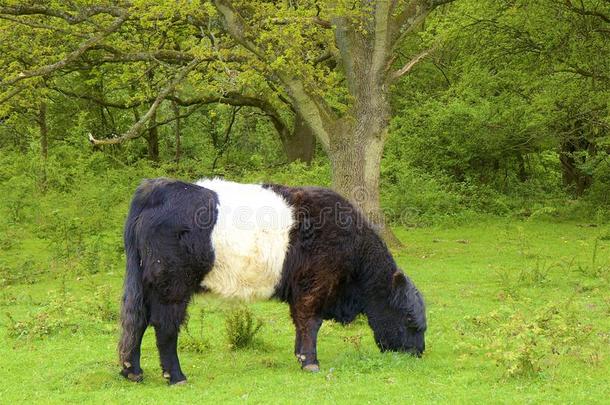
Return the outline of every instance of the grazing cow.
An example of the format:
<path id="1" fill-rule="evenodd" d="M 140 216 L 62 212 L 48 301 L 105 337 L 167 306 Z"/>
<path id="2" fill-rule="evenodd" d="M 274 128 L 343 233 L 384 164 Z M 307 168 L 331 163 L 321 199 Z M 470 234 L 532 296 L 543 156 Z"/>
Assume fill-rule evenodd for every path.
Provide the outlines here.
<path id="1" fill-rule="evenodd" d="M 119 348 L 123 376 L 133 381 L 141 381 L 143 373 L 140 364 L 140 349 L 142 337 L 148 324 L 154 327 L 164 377 L 173 385 L 187 381 L 181 370 L 177 354 L 177 337 L 191 297 L 196 291 L 211 291 L 225 297 L 235 297 L 247 300 L 277 298 L 288 303 L 296 331 L 295 354 L 302 368 L 308 371 L 318 371 L 317 334 L 323 320 L 330 319 L 349 324 L 359 314 L 365 314 L 379 349 L 407 352 L 420 356 L 424 349 L 426 322 L 424 303 L 418 290 L 397 266 L 384 243 L 353 205 L 333 191 L 323 188 L 241 184 L 216 179 L 200 181 L 194 184 L 168 179 L 144 180 L 136 190 L 126 222 L 124 236 L 127 261 L 122 310 L 122 333 Z"/>

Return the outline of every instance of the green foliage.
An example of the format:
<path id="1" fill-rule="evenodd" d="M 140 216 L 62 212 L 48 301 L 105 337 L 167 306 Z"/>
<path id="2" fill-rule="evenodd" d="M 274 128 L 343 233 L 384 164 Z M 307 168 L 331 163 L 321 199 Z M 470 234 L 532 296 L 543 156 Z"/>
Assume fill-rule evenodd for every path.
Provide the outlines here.
<path id="1" fill-rule="evenodd" d="M 263 323 L 261 319 L 255 318 L 253 313 L 247 306 L 239 306 L 229 311 L 226 317 L 225 326 L 227 339 L 231 350 L 237 350 L 253 346 L 255 337 L 262 327 Z"/>
<path id="2" fill-rule="evenodd" d="M 460 327 L 477 338 L 484 342 L 483 350 L 487 350 L 487 356 L 502 368 L 504 375 L 508 377 L 531 377 L 554 366 L 560 357 L 571 356 L 588 363 L 595 356 L 595 351 L 590 342 L 592 327 L 581 322 L 569 304 L 561 304 L 551 303 L 534 311 L 513 311 L 505 307 L 482 316 L 466 317 Z"/>
<path id="3" fill-rule="evenodd" d="M 17 224 L 24 219 L 25 212 L 29 204 L 31 203 L 30 198 L 31 193 L 33 190 L 33 185 L 31 179 L 24 175 L 16 175 L 3 182 L 2 190 L 5 191 L 3 202 L 4 202 L 3 207 L 6 214 L 6 218 L 10 223 Z"/>
<path id="4" fill-rule="evenodd" d="M 610 15 L 607 1 L 459 0 L 428 16 L 420 31 L 398 43 L 393 68 L 398 69 L 423 48 L 435 50 L 391 87 L 393 114 L 382 163 L 381 205 L 407 247 L 395 257 L 425 292 L 430 314 L 429 349 L 421 361 L 394 354 L 379 354 L 363 317 L 346 329 L 328 323 L 321 329 L 321 362 L 328 372 L 320 373 L 317 392 L 307 391 L 300 374 L 280 373 L 294 339 L 292 325 L 279 303 L 254 304 L 265 320 L 265 328 L 247 307 L 226 314 L 214 310 L 215 298 L 208 298 L 182 333 L 180 344 L 197 389 L 178 393 L 170 401 L 211 400 L 269 402 L 299 397 L 325 402 L 348 397 L 375 402 L 381 391 L 389 401 L 434 402 L 488 402 L 491 396 L 522 402 L 596 402 L 608 397 L 609 244 L 610 192 L 609 36 L 605 17 Z M 293 127 L 295 112 L 283 101 L 290 96 L 276 85 L 277 72 L 301 79 L 306 90 L 330 106 L 329 114 L 345 115 L 353 103 L 344 73 L 347 60 L 338 60 L 333 30 L 323 27 L 325 18 L 335 12 L 350 20 L 357 34 L 372 33 L 366 21 L 372 10 L 354 3 L 234 1 L 256 33 L 248 37 L 262 52 L 269 63 L 263 64 L 229 38 L 213 3 L 185 0 L 170 4 L 141 0 L 132 2 L 129 20 L 63 69 L 46 76 L 5 85 L 10 78 L 61 60 L 116 17 L 102 12 L 79 24 L 42 14 L 18 15 L 4 13 L 15 1 L 1 5 L 0 36 L 0 305 L 5 311 L 0 349 L 6 381 L 22 377 L 1 392 L 5 401 L 22 402 L 28 395 L 43 403 L 52 394 L 59 401 L 115 401 L 119 394 L 140 403 L 156 388 L 126 394 L 122 382 L 112 380 L 121 281 L 124 264 L 121 230 L 132 192 L 142 178 L 165 176 L 189 180 L 216 175 L 239 181 L 331 186 L 332 165 L 319 143 L 312 163 L 289 162 L 282 142 Z M 156 114 L 159 154 L 155 157 L 150 128 L 128 143 L 98 148 L 87 143 L 88 132 L 100 138 L 124 133 L 147 110 L 166 83 L 191 55 L 205 60 L 173 93 L 183 104 L 164 100 Z M 111 4 L 86 0 L 39 4 L 77 17 L 82 7 Z M 269 103 L 267 107 L 243 105 L 228 132 L 235 106 L 216 102 L 234 94 Z M 225 352 L 227 339 L 232 350 L 252 345 L 260 335 L 275 348 L 261 357 L 259 351 Z M 289 398 L 277 393 L 276 387 L 289 382 L 294 389 Z M 175 110 L 180 114 L 180 149 L 175 135 Z M 143 357 L 147 370 L 158 366 L 154 355 Z M 43 157 L 42 123 L 46 125 L 48 149 Z M 147 333 L 145 351 L 155 346 Z M 511 219 L 500 223 L 488 214 Z M 15 342 L 27 342 L 27 349 L 19 349 Z M 273 124 L 286 124 L 283 133 Z"/>
<path id="5" fill-rule="evenodd" d="M 607 5 L 588 0 L 575 7 L 572 3 L 542 0 L 533 2 L 485 1 L 480 2 L 464 1 L 456 2 L 428 20 L 426 29 L 421 35 L 422 41 L 444 44 L 432 63 L 424 63 L 398 84 L 394 102 L 397 113 L 392 122 L 392 135 L 388 142 L 392 164 L 397 161 L 444 183 L 464 199 L 463 204 L 475 210 L 502 214 L 512 211 L 524 210 L 545 216 L 570 217 L 593 217 L 602 222 L 608 219 L 608 153 L 610 80 L 597 72 L 608 72 L 608 59 L 599 57 L 601 49 L 608 51 L 608 36 L 602 17 L 610 15 Z M 575 204 L 565 205 L 566 193 L 582 198 Z M 405 51 L 409 52 L 413 44 L 404 43 Z"/>
<path id="6" fill-rule="evenodd" d="M 602 255 L 600 258 L 600 241 L 604 241 L 604 236 L 598 238 L 597 237 L 593 243 L 590 263 L 580 263 L 576 265 L 576 271 L 586 276 L 605 280 L 606 282 L 610 281 L 610 260 Z"/>
<path id="7" fill-rule="evenodd" d="M 330 165 L 325 161 L 315 160 L 309 165 L 299 161 L 293 162 L 281 167 L 277 167 L 266 171 L 253 171 L 245 173 L 241 180 L 247 182 L 271 182 L 279 184 L 288 184 L 298 186 L 316 185 L 330 187 Z"/>
<path id="8" fill-rule="evenodd" d="M 39 276 L 46 273 L 40 267 L 40 265 L 30 256 L 26 256 L 23 261 L 14 265 L 10 265 L 7 260 L 0 260 L 0 286 L 5 286 L 15 284 L 34 284 L 37 280 Z"/>
<path id="9" fill-rule="evenodd" d="M 103 284 L 101 285 L 94 285 L 90 286 L 86 296 L 83 301 L 82 310 L 88 319 L 100 324 L 109 323 L 117 323 L 119 319 L 119 301 L 117 292 L 115 288 L 108 284 Z M 114 329 L 107 328 L 107 330 L 112 330 Z"/>
<path id="10" fill-rule="evenodd" d="M 75 333 L 79 328 L 79 324 L 75 318 L 79 310 L 79 306 L 76 301 L 73 295 L 68 293 L 63 289 L 58 292 L 55 291 L 49 292 L 46 302 L 24 319 L 18 321 L 7 311 L 6 316 L 8 323 L 6 330 L 9 337 L 20 340 L 30 341 L 34 339 L 40 339 L 62 331 L 71 333 Z"/>
<path id="11" fill-rule="evenodd" d="M 72 335 L 85 329 L 90 328 L 103 333 L 115 334 L 119 314 L 117 292 L 109 285 L 95 285 L 90 287 L 83 297 L 77 297 L 71 292 L 67 290 L 65 281 L 62 281 L 61 289 L 49 291 L 34 311 L 30 311 L 27 315 L 18 317 L 8 312 L 6 313 L 7 325 L 7 335 L 14 339 L 29 342 L 57 334 Z"/>
<path id="12" fill-rule="evenodd" d="M 179 341 L 179 348 L 187 351 L 202 354 L 208 352 L 210 348 L 210 344 L 208 340 L 204 335 L 204 326 L 205 310 L 201 308 L 198 313 L 197 319 L 199 326 L 196 332 L 193 332 L 190 327 L 191 323 L 191 319 L 189 318 L 185 326 L 183 327 L 181 337 Z"/>

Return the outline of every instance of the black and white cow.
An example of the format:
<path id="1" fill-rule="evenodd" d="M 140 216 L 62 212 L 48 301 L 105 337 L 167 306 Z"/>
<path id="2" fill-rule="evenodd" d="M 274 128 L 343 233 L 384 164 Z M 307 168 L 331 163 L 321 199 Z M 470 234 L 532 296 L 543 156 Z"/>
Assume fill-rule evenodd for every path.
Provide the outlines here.
<path id="1" fill-rule="evenodd" d="M 408 352 L 419 356 L 424 350 L 426 323 L 424 303 L 418 290 L 398 267 L 382 240 L 352 204 L 331 190 L 315 187 L 290 187 L 275 185 L 240 184 L 216 179 L 200 181 L 194 184 L 168 179 L 145 180 L 138 188 L 132 201 L 124 232 L 127 266 L 121 317 L 123 330 L 119 346 L 122 375 L 133 381 L 141 381 L 143 373 L 140 364 L 141 339 L 147 326 L 154 326 L 164 376 L 173 384 L 186 381 L 177 357 L 177 337 L 191 297 L 197 291 L 210 291 L 225 297 L 235 297 L 247 300 L 276 298 L 287 303 L 296 329 L 295 354 L 303 370 L 319 371 L 316 342 L 318 330 L 325 318 L 349 324 L 359 314 L 366 314 L 379 349 Z"/>

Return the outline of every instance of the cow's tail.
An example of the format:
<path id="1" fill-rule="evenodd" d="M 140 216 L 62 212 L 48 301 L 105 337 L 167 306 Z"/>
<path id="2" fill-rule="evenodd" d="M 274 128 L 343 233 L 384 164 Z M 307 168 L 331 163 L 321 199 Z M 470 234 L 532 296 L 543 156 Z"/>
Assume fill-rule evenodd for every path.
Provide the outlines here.
<path id="1" fill-rule="evenodd" d="M 144 299 L 144 295 L 142 277 L 142 263 L 138 248 L 137 233 L 136 229 L 138 218 L 145 206 L 145 202 L 142 199 L 142 185 L 136 193 L 131 205 L 129 214 L 125 225 L 124 236 L 124 241 L 126 256 L 126 272 L 124 284 L 124 291 L 122 300 L 121 315 L 122 334 L 119 343 L 118 348 L 121 365 L 129 368 L 129 358 L 133 350 L 137 345 L 143 331 L 147 323 L 147 317 Z"/>

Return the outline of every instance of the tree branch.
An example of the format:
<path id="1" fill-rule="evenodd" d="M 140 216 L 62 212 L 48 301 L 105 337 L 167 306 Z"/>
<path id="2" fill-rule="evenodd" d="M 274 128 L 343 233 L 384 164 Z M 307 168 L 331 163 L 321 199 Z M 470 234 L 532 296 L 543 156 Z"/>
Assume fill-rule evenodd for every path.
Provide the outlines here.
<path id="1" fill-rule="evenodd" d="M 237 114 L 242 107 L 238 106 L 233 108 L 231 114 L 230 120 L 226 129 L 223 143 L 220 149 L 216 155 L 212 165 L 211 171 L 214 172 L 216 169 L 217 162 L 227 149 L 229 145 L 231 132 L 236 119 Z"/>
<path id="2" fill-rule="evenodd" d="M 8 16 L 10 15 L 0 13 L 0 19 L 2 19 L 30 27 L 36 29 L 43 29 L 69 35 L 73 35 L 83 37 L 85 37 L 85 35 L 77 33 L 56 27 L 46 24 L 29 21 L 28 19 L 20 19 L 16 17 Z"/>
<path id="3" fill-rule="evenodd" d="M 392 47 L 387 45 L 390 40 L 391 42 L 391 26 L 390 22 L 391 16 L 391 6 L 389 0 L 378 0 L 376 3 L 376 8 L 374 16 L 374 39 L 373 54 L 371 64 L 371 71 L 368 73 L 373 77 L 383 72 L 385 66 L 388 59 L 388 53 Z"/>
<path id="4" fill-rule="evenodd" d="M 416 65 L 427 56 L 434 51 L 434 48 L 430 48 L 420 53 L 414 57 L 406 64 L 401 68 L 391 74 L 389 78 L 390 82 L 393 82 L 411 71 L 414 67 Z"/>
<path id="5" fill-rule="evenodd" d="M 7 101 L 13 97 L 18 94 L 25 89 L 25 86 L 16 86 L 2 98 L 0 100 L 0 104 L 2 104 Z"/>
<path id="6" fill-rule="evenodd" d="M 77 49 L 72 52 L 65 58 L 53 64 L 47 65 L 40 68 L 19 73 L 18 75 L 4 82 L 5 83 L 0 82 L 2 86 L 12 85 L 22 80 L 35 77 L 48 75 L 64 67 L 84 54 L 85 52 L 107 36 L 119 29 L 129 15 L 125 12 L 115 19 L 111 25 L 96 35 L 83 42 Z"/>
<path id="7" fill-rule="evenodd" d="M 278 69 L 274 71 L 276 77 L 282 82 L 286 89 L 289 96 L 292 100 L 294 106 L 309 125 L 315 135 L 326 149 L 329 147 L 331 134 L 329 130 L 330 124 L 336 121 L 336 118 L 330 107 L 323 98 L 315 96 L 308 92 L 302 81 L 287 72 Z M 233 39 L 253 54 L 262 62 L 269 66 L 270 64 L 266 57 L 265 53 L 252 42 L 248 37 L 253 37 L 247 24 L 243 18 L 233 7 L 230 0 L 214 0 L 214 4 L 223 18 L 226 29 Z"/>
<path id="8" fill-rule="evenodd" d="M 106 139 L 96 139 L 89 133 L 89 141 L 94 145 L 117 144 L 121 143 L 127 140 L 139 137 L 145 125 L 151 117 L 153 117 L 162 101 L 166 99 L 170 93 L 174 91 L 175 87 L 183 80 L 191 70 L 195 68 L 200 61 L 196 59 L 181 69 L 175 77 L 158 95 L 146 114 L 141 117 L 129 130 L 119 137 Z"/>
<path id="9" fill-rule="evenodd" d="M 567 0 L 565 3 L 567 9 L 575 13 L 585 16 L 589 16 L 596 17 L 600 19 L 606 23 L 610 24 L 610 15 L 606 15 L 599 11 L 595 11 L 587 10 L 583 7 L 579 8 L 572 5 L 571 1 Z"/>
<path id="10" fill-rule="evenodd" d="M 272 18 L 271 21 L 273 24 L 280 25 L 287 25 L 296 22 L 303 21 L 310 22 L 321 27 L 325 29 L 331 29 L 333 24 L 329 21 L 323 19 L 318 16 L 314 16 L 312 17 L 305 17 L 283 18 Z"/>
<path id="11" fill-rule="evenodd" d="M 120 17 L 126 14 L 126 10 L 118 7 L 108 6 L 92 6 L 80 10 L 79 14 L 75 15 L 60 10 L 56 10 L 40 5 L 34 4 L 30 5 L 7 6 L 0 7 L 0 14 L 15 15 L 44 15 L 59 18 L 64 20 L 70 24 L 77 24 L 85 21 L 93 16 L 101 14 L 108 14 L 116 17 Z"/>
<path id="12" fill-rule="evenodd" d="M 441 5 L 450 3 L 456 0 L 411 0 L 403 9 L 392 18 L 391 25 L 391 39 L 393 48 L 400 40 L 400 39 L 420 25 L 428 14 L 435 8 Z"/>
<path id="13" fill-rule="evenodd" d="M 242 16 L 234 9 L 230 1 L 231 0 L 214 0 L 217 9 L 223 17 L 227 31 L 238 43 L 258 57 L 261 61 L 265 61 L 265 57 L 264 52 L 260 49 L 251 41 L 247 37 L 248 26 Z"/>

